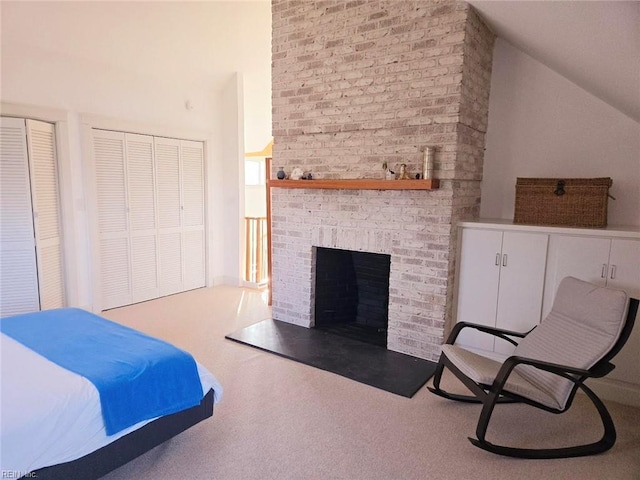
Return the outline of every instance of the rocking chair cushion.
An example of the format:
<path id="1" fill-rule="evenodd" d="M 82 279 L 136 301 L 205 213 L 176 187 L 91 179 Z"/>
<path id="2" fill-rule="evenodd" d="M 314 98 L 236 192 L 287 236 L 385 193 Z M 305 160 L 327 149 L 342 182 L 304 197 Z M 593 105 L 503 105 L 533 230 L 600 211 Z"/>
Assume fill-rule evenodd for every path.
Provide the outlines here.
<path id="1" fill-rule="evenodd" d="M 442 347 L 442 353 L 465 375 L 477 383 L 485 385 L 491 385 L 497 375 L 502 363 L 472 352 L 455 345 L 445 344 Z M 509 392 L 517 394 L 533 400 L 553 408 L 560 408 L 556 400 L 545 391 L 528 381 L 518 374 L 517 371 L 513 371 L 509 377 L 503 389 Z"/>
<path id="2" fill-rule="evenodd" d="M 558 289 L 551 312 L 538 327 L 521 340 L 513 355 L 589 370 L 612 349 L 619 337 L 625 322 L 628 305 L 628 297 L 625 292 L 597 286 L 571 277 L 563 279 Z M 514 370 L 524 379 L 550 395 L 560 407 L 564 408 L 574 385 L 572 382 L 557 375 L 529 366 L 519 365 Z"/>

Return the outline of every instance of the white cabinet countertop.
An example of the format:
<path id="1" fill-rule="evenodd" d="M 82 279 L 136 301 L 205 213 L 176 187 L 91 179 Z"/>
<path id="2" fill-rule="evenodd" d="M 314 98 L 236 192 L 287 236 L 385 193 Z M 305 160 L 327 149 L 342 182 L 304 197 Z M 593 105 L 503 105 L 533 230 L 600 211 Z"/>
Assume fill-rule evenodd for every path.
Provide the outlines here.
<path id="1" fill-rule="evenodd" d="M 521 231 L 547 233 L 570 235 L 577 235 L 600 236 L 626 238 L 636 238 L 640 239 L 640 226 L 619 226 L 613 225 L 602 228 L 588 228 L 538 225 L 520 224 L 515 224 L 512 220 L 498 219 L 480 219 L 472 221 L 464 221 L 458 223 L 457 227 L 492 229 L 507 231 Z"/>

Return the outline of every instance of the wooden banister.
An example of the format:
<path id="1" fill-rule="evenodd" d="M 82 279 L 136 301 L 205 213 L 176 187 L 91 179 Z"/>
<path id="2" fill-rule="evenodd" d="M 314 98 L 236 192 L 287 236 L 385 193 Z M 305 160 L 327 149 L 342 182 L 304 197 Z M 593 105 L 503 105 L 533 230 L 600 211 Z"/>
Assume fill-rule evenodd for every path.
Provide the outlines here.
<path id="1" fill-rule="evenodd" d="M 258 284 L 264 283 L 268 277 L 268 270 L 266 262 L 268 257 L 267 248 L 267 244 L 266 225 L 267 221 L 266 217 L 245 217 L 246 252 L 245 255 L 245 281 Z"/>

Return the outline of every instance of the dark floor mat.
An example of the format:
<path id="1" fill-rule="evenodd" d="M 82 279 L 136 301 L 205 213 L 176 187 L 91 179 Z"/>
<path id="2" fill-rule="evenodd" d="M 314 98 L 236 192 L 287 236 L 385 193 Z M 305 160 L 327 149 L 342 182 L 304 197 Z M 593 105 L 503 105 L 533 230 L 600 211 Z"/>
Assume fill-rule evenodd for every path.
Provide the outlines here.
<path id="1" fill-rule="evenodd" d="M 269 319 L 239 330 L 226 336 L 225 338 L 241 343 L 296 361 L 337 374 L 362 383 L 410 398 L 425 384 L 435 371 L 436 363 L 388 350 L 386 348 L 370 344 L 311 328 L 306 328 L 283 322 Z"/>

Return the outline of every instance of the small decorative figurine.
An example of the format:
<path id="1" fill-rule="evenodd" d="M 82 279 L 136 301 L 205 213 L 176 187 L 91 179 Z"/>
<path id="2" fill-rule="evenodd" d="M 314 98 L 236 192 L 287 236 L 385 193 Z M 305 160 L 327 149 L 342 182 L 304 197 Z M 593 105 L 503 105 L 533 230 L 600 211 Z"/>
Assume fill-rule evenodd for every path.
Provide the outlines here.
<path id="1" fill-rule="evenodd" d="M 297 167 L 293 169 L 290 175 L 290 179 L 295 180 L 299 180 L 302 178 L 303 174 L 304 173 L 302 169 L 298 167 Z"/>
<path id="2" fill-rule="evenodd" d="M 388 180 L 394 180 L 395 178 L 395 172 L 394 172 L 388 168 L 388 166 L 387 162 L 383 162 L 383 164 L 382 166 L 384 171 L 385 179 Z"/>
<path id="3" fill-rule="evenodd" d="M 399 172 L 398 177 L 399 180 L 406 180 L 411 179 L 411 178 L 406 169 L 406 164 L 402 164 L 401 163 Z"/>
<path id="4" fill-rule="evenodd" d="M 282 168 L 281 166 L 276 175 L 277 179 L 278 179 L 282 180 L 286 178 L 286 174 L 284 171 L 283 166 Z"/>

